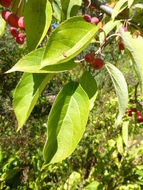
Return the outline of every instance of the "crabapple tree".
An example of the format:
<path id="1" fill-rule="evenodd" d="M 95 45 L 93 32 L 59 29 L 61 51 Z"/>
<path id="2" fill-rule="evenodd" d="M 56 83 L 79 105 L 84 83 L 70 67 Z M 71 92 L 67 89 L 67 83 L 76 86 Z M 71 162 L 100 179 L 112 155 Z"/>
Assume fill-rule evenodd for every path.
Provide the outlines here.
<path id="1" fill-rule="evenodd" d="M 59 162 L 71 155 L 77 146 L 82 137 L 87 123 L 89 112 L 93 108 L 98 89 L 95 77 L 93 77 L 93 73 L 104 71 L 108 73 L 114 86 L 118 101 L 119 109 L 115 123 L 115 127 L 118 127 L 125 113 L 131 117 L 133 112 L 137 115 L 137 122 L 143 122 L 143 118 L 138 110 L 127 110 L 128 98 L 128 90 L 126 81 L 121 71 L 112 63 L 107 62 L 103 54 L 106 46 L 112 43 L 116 44 L 119 48 L 120 53 L 128 52 L 132 63 L 132 66 L 136 74 L 140 89 L 140 94 L 142 94 L 143 88 L 143 68 L 142 64 L 143 56 L 143 40 L 142 36 L 143 22 L 142 16 L 143 10 L 143 4 L 138 1 L 122 0 L 114 1 L 114 5 L 108 1 L 104 4 L 97 0 L 45 0 L 0 0 L 1 9 L 0 26 L 0 38 L 4 33 L 5 27 L 7 26 L 14 40 L 20 45 L 25 46 L 29 49 L 29 53 L 20 59 L 7 73 L 16 72 L 23 72 L 21 79 L 15 89 L 13 97 L 13 107 L 18 123 L 18 130 L 20 130 L 27 121 L 41 93 L 49 81 L 57 74 L 61 72 L 69 71 L 75 68 L 80 64 L 91 68 L 92 72 L 86 71 L 80 76 L 78 81 L 71 81 L 64 86 L 58 94 L 48 117 L 47 126 L 47 138 L 43 152 L 44 159 L 46 164 Z M 87 53 L 86 48 L 91 46 L 95 46 L 91 51 Z M 42 41 L 46 40 L 46 46 Z"/>

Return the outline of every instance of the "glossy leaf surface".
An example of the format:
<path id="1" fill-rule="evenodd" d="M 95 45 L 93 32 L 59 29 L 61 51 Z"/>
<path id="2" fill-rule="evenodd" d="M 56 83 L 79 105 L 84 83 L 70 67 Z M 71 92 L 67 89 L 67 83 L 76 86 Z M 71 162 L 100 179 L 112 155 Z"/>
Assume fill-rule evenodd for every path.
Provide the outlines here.
<path id="1" fill-rule="evenodd" d="M 47 66 L 50 65 L 58 64 L 69 61 L 70 60 L 80 53 L 90 42 L 98 30 L 99 26 L 88 24 L 90 23 L 85 22 L 83 18 L 81 17 L 74 17 L 67 20 L 60 25 L 55 30 L 51 35 L 47 44 L 45 52 L 43 58 L 41 66 L 42 68 Z"/>
<path id="2" fill-rule="evenodd" d="M 68 157 L 75 149 L 77 145 L 82 137 L 87 122 L 89 111 L 89 100 L 87 95 L 79 83 L 71 82 L 66 85 L 63 88 L 60 92 L 55 101 L 49 115 L 48 122 L 48 127 L 47 140 L 45 144 L 44 151 L 44 159 L 46 163 L 54 163 L 59 162 Z"/>
<path id="3" fill-rule="evenodd" d="M 20 59 L 9 71 L 6 72 L 8 73 L 16 71 L 26 72 L 31 73 L 53 73 L 62 72 L 73 69 L 73 68 L 77 66 L 77 64 L 72 60 L 69 61 L 61 64 L 50 65 L 42 69 L 40 68 L 41 64 L 42 57 L 44 52 L 45 48 L 42 48 L 35 50 L 31 52 L 25 56 Z"/>
<path id="4" fill-rule="evenodd" d="M 34 107 L 41 93 L 45 87 L 47 83 L 51 80 L 52 76 L 53 75 L 43 74 L 36 74 L 24 73 L 16 88 L 14 92 L 13 101 L 13 106 L 14 110 L 18 123 L 18 130 L 22 127 L 28 118 Z"/>

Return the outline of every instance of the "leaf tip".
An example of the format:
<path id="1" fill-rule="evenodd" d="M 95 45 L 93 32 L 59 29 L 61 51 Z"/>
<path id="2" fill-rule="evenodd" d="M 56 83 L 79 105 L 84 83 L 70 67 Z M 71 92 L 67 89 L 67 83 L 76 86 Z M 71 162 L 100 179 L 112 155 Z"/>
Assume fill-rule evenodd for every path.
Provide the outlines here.
<path id="1" fill-rule="evenodd" d="M 13 67 L 12 68 L 5 72 L 5 74 L 8 74 L 16 71 L 16 69 L 17 68 Z"/>

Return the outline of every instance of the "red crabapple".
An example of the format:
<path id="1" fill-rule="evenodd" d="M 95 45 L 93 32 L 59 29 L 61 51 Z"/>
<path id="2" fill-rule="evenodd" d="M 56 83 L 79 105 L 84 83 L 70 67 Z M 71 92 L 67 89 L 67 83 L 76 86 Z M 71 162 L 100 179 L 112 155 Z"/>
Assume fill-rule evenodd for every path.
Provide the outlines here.
<path id="1" fill-rule="evenodd" d="M 143 117 L 139 115 L 137 118 L 137 122 L 140 123 L 142 123 L 143 121 Z"/>
<path id="2" fill-rule="evenodd" d="M 132 115 L 132 110 L 131 109 L 127 109 L 125 113 L 129 116 L 131 117 Z"/>
<path id="3" fill-rule="evenodd" d="M 18 22 L 18 26 L 20 29 L 24 29 L 24 17 L 23 16 L 19 18 Z"/>
<path id="4" fill-rule="evenodd" d="M 120 50 L 124 50 L 124 43 L 121 41 L 119 44 L 119 48 Z"/>
<path id="5" fill-rule="evenodd" d="M 86 14 L 83 16 L 83 17 L 85 21 L 90 23 L 91 22 L 91 18 L 90 15 Z"/>
<path id="6" fill-rule="evenodd" d="M 137 111 L 134 113 L 138 116 L 140 116 L 141 115 L 140 111 Z"/>
<path id="7" fill-rule="evenodd" d="M 0 4 L 4 7 L 8 8 L 10 6 L 11 2 L 11 0 L 0 0 Z"/>
<path id="8" fill-rule="evenodd" d="M 8 22 L 8 19 L 11 14 L 11 12 L 6 10 L 7 11 L 2 11 L 1 14 L 3 19 L 7 22 Z"/>
<path id="9" fill-rule="evenodd" d="M 16 15 L 12 13 L 8 16 L 8 24 L 13 27 L 18 28 L 18 19 L 17 15 Z"/>
<path id="10" fill-rule="evenodd" d="M 104 64 L 103 60 L 100 58 L 95 58 L 92 63 L 92 67 L 96 70 L 98 70 L 102 68 Z"/>
<path id="11" fill-rule="evenodd" d="M 21 45 L 24 43 L 24 38 L 15 37 L 16 42 Z"/>
<path id="12" fill-rule="evenodd" d="M 18 37 L 21 38 L 25 39 L 25 34 L 23 33 L 19 33 Z"/>
<path id="13" fill-rule="evenodd" d="M 136 112 L 138 110 L 136 108 L 132 108 L 131 110 L 132 112 Z"/>
<path id="14" fill-rule="evenodd" d="M 13 27 L 10 27 L 10 33 L 11 33 L 13 37 L 18 37 L 19 32 L 18 32 L 17 28 Z"/>
<path id="15" fill-rule="evenodd" d="M 96 24 L 96 26 L 99 22 L 99 19 L 96 17 L 92 17 L 91 20 L 91 24 Z"/>
<path id="16" fill-rule="evenodd" d="M 94 59 L 94 57 L 92 53 L 89 53 L 85 55 L 85 61 L 89 63 L 92 63 Z"/>

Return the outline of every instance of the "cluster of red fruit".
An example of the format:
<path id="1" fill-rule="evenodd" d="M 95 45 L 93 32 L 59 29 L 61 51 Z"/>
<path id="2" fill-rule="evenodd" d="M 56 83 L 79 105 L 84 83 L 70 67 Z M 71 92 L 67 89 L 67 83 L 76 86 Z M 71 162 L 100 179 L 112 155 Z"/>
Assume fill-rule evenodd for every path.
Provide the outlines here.
<path id="1" fill-rule="evenodd" d="M 91 23 L 92 24 L 96 24 L 96 26 L 99 22 L 99 19 L 98 18 L 94 16 L 95 17 L 89 17 L 91 16 L 87 14 L 86 13 L 83 17 L 85 21 Z"/>
<path id="2" fill-rule="evenodd" d="M 87 54 L 85 56 L 85 61 L 91 64 L 94 69 L 97 70 L 101 69 L 103 67 L 104 63 L 102 59 L 100 58 L 95 58 L 93 54 L 91 53 Z M 85 21 L 91 23 L 92 24 L 96 24 L 96 26 L 99 22 L 99 19 L 98 18 L 94 16 L 95 17 L 89 17 L 91 16 L 87 14 L 86 13 L 83 17 Z"/>
<path id="3" fill-rule="evenodd" d="M 103 67 L 104 63 L 102 59 L 100 58 L 95 58 L 93 54 L 91 53 L 87 54 L 85 56 L 85 61 L 91 64 L 94 69 L 97 70 L 101 69 Z"/>
<path id="4" fill-rule="evenodd" d="M 131 108 L 133 109 L 128 109 L 126 110 L 126 114 L 131 117 L 132 117 L 133 113 L 137 116 L 137 121 L 138 123 L 142 123 L 143 121 L 143 117 L 141 115 L 140 111 L 139 111 L 135 108 Z"/>
<path id="5" fill-rule="evenodd" d="M 1 13 L 2 17 L 6 22 L 6 23 L 10 25 L 10 32 L 13 37 L 14 37 L 15 41 L 19 44 L 23 44 L 25 39 L 24 28 L 24 17 L 17 18 L 19 17 L 17 15 L 13 13 L 8 10 L 3 10 Z M 10 6 L 11 2 L 11 0 L 0 0 L 0 4 L 4 7 L 8 8 Z"/>

